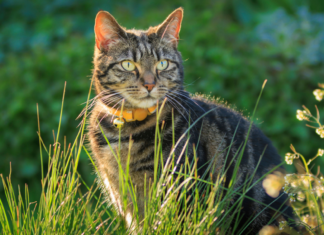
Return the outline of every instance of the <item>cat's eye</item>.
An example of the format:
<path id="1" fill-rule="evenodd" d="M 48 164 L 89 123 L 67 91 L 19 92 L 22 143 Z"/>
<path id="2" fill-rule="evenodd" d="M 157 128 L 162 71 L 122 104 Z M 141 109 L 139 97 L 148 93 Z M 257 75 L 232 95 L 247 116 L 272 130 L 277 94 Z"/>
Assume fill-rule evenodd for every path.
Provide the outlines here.
<path id="1" fill-rule="evenodd" d="M 132 71 L 136 69 L 134 68 L 136 68 L 134 63 L 131 61 L 123 61 L 121 64 L 124 69 L 128 71 Z"/>
<path id="2" fill-rule="evenodd" d="M 158 62 L 157 67 L 158 70 L 164 70 L 168 67 L 168 63 L 169 64 L 167 60 L 162 60 Z"/>

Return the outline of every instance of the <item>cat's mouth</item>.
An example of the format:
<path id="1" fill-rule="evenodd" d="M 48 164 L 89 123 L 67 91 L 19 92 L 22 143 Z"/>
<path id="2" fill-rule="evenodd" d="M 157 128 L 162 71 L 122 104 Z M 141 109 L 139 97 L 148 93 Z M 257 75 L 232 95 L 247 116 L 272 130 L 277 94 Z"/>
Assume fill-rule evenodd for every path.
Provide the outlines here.
<path id="1" fill-rule="evenodd" d="M 150 95 L 147 95 L 147 96 L 139 98 L 137 98 L 141 101 L 145 101 L 150 100 L 148 101 L 155 100 L 156 102 L 157 98 Z"/>
<path id="2" fill-rule="evenodd" d="M 158 96 L 157 94 L 150 92 L 146 92 L 148 93 L 145 93 L 141 95 L 137 96 L 137 99 L 142 100 L 150 99 L 154 99 L 156 100 L 158 99 L 157 95 Z"/>
<path id="3" fill-rule="evenodd" d="M 138 97 L 137 99 L 138 103 L 137 101 L 137 106 L 140 108 L 144 108 L 153 107 L 151 106 L 156 105 L 157 101 L 161 99 L 160 98 L 152 96 L 153 95 L 149 94 L 143 97 Z"/>
<path id="4" fill-rule="evenodd" d="M 142 99 L 146 99 L 151 98 L 151 99 L 156 97 L 153 97 L 149 92 L 146 96 L 139 98 Z"/>
<path id="5" fill-rule="evenodd" d="M 153 91 L 155 92 L 144 92 L 128 93 L 124 93 L 123 95 L 126 100 L 134 107 L 139 108 L 148 108 L 153 106 L 157 104 L 157 102 L 163 102 L 164 97 L 165 99 L 165 94 L 161 92 L 157 92 Z"/>

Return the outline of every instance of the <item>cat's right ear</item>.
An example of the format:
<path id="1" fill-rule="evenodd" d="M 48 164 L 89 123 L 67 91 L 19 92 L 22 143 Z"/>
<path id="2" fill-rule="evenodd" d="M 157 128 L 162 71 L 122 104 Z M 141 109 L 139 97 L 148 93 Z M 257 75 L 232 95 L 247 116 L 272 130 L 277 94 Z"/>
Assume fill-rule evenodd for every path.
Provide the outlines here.
<path id="1" fill-rule="evenodd" d="M 96 17 L 95 22 L 94 30 L 95 32 L 96 45 L 99 50 L 109 50 L 109 49 L 113 44 L 122 39 L 122 37 L 127 37 L 125 32 L 117 22 L 113 16 L 109 13 L 105 11 L 99 11 Z"/>
<path id="2" fill-rule="evenodd" d="M 158 26 L 157 33 L 158 37 L 165 38 L 170 42 L 177 47 L 179 39 L 179 34 L 181 26 L 181 24 L 183 16 L 183 10 L 182 6 L 171 13 L 167 18 L 162 24 Z"/>

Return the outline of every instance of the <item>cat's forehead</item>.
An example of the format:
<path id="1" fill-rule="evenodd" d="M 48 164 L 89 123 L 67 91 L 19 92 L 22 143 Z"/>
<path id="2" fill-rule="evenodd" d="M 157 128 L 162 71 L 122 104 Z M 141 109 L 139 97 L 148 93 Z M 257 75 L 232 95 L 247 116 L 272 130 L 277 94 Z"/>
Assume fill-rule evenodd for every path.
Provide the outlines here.
<path id="1" fill-rule="evenodd" d="M 148 35 L 148 30 L 144 30 L 132 29 L 128 29 L 124 31 L 126 31 L 126 33 L 135 35 L 141 37 L 139 36 Z"/>
<path id="2" fill-rule="evenodd" d="M 156 34 L 151 31 L 137 30 L 131 29 L 133 30 L 127 30 L 127 37 L 119 43 L 118 47 L 113 50 L 113 55 L 116 61 L 131 60 L 135 62 L 149 64 L 154 63 L 163 59 L 173 60 L 177 61 L 178 59 L 174 48 L 170 46 L 161 40 Z"/>

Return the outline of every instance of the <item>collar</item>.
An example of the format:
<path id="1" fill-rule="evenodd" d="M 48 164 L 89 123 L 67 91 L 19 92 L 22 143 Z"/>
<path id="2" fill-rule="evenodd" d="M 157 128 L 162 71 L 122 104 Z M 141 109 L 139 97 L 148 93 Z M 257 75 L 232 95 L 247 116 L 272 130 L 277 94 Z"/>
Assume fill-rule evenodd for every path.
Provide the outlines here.
<path id="1" fill-rule="evenodd" d="M 103 105 L 109 113 L 115 116 L 117 116 L 120 118 L 118 119 L 123 119 L 127 122 L 136 121 L 140 121 L 144 120 L 147 116 L 152 114 L 155 113 L 157 106 L 158 105 L 155 105 L 151 107 L 145 109 L 141 108 L 133 109 L 123 109 L 122 113 L 121 110 L 113 108 L 108 107 L 104 105 Z"/>

